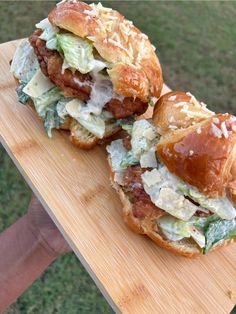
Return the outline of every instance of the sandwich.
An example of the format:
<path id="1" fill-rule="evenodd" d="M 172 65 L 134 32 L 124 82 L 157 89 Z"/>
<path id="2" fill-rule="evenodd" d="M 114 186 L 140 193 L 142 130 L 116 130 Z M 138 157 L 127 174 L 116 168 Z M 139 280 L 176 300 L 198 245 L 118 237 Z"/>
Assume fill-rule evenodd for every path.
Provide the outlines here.
<path id="1" fill-rule="evenodd" d="M 20 103 L 30 104 L 35 110 L 44 123 L 48 136 L 52 137 L 52 129 L 62 129 L 70 131 L 70 141 L 81 148 L 89 149 L 120 130 L 123 120 L 132 119 L 144 113 L 152 102 L 160 96 L 163 83 L 161 67 L 155 52 L 155 48 L 150 42 L 148 37 L 117 11 L 104 7 L 100 4 L 88 4 L 74 0 L 72 1 L 62 1 L 50 12 L 47 18 L 36 24 L 36 29 L 30 37 L 22 41 L 17 48 L 11 64 L 11 70 L 18 84 L 17 91 Z"/>
<path id="2" fill-rule="evenodd" d="M 137 233 L 147 235 L 160 246 L 175 253 L 189 257 L 205 254 L 235 241 L 236 235 L 236 117 L 227 113 L 223 114 L 216 114 L 208 109 L 204 103 L 200 102 L 189 92 L 170 92 L 161 97 L 155 105 L 152 118 L 148 120 L 143 119 L 122 125 L 127 135 L 120 139 L 112 142 L 108 147 L 111 183 L 118 193 L 123 205 L 123 217 L 128 226 Z"/>

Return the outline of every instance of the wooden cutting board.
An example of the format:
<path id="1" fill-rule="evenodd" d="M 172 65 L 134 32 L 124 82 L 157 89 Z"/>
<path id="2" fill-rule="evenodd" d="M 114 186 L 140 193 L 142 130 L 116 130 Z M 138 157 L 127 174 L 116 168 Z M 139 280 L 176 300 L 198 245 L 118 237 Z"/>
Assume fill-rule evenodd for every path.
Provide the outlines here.
<path id="1" fill-rule="evenodd" d="M 18 103 L 15 91 L 15 83 L 9 71 L 9 62 L 13 55 L 17 41 L 0 45 L 0 138 L 3 145 L 24 177 L 43 204 L 95 282 L 116 312 L 129 313 L 229 313 L 233 308 L 236 298 L 236 245 L 231 246 L 197 259 L 188 259 L 174 255 L 157 247 L 152 241 L 143 236 L 136 235 L 123 223 L 120 212 L 121 204 L 116 194 L 109 185 L 109 175 L 105 147 L 98 147 L 89 152 L 76 149 L 67 139 L 67 135 L 60 131 L 55 131 L 52 139 L 48 139 L 44 131 L 42 123 L 31 109 Z"/>

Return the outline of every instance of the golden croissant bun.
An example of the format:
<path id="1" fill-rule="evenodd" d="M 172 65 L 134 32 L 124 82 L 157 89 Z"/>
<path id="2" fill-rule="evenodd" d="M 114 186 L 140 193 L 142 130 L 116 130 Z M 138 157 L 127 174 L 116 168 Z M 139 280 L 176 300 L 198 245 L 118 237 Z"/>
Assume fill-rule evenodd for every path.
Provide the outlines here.
<path id="1" fill-rule="evenodd" d="M 162 136 L 161 140 L 157 145 L 157 153 L 159 157 L 169 170 L 186 182 L 198 188 L 198 190 L 209 197 L 217 197 L 225 195 L 227 188 L 230 188 L 229 192 L 234 200 L 236 199 L 236 187 L 234 182 L 236 174 L 236 117 L 229 114 L 215 114 L 207 109 L 202 105 L 192 95 L 181 92 L 175 92 L 167 94 L 160 98 L 155 107 L 153 115 L 153 120 Z"/>
<path id="2" fill-rule="evenodd" d="M 236 204 L 236 162 L 235 157 L 230 171 L 231 179 L 231 180 L 228 185 L 228 189 L 227 192 L 233 203 Z M 234 157 L 235 155 L 235 151 L 236 149 L 234 149 Z"/>
<path id="3" fill-rule="evenodd" d="M 48 17 L 49 21 L 54 25 L 64 30 L 67 30 L 82 38 L 86 38 L 92 41 L 93 45 L 102 58 L 110 63 L 112 67 L 107 71 L 114 86 L 114 92 L 127 97 L 136 97 L 147 103 L 151 96 L 159 97 L 161 93 L 163 83 L 161 67 L 154 48 L 151 44 L 147 36 L 144 34 L 122 15 L 117 11 L 107 8 L 102 7 L 99 4 L 94 6 L 78 1 L 67 1 L 54 8 Z"/>
<path id="4" fill-rule="evenodd" d="M 107 149 L 110 154 L 108 159 L 111 171 L 110 177 L 112 185 L 119 194 L 123 207 L 122 212 L 125 223 L 136 233 L 146 235 L 161 247 L 178 254 L 191 257 L 223 247 L 236 241 L 234 234 L 235 230 L 236 222 L 236 212 L 226 196 L 230 196 L 231 200 L 236 204 L 236 117 L 229 114 L 217 114 L 207 109 L 205 103 L 199 103 L 195 97 L 189 93 L 176 91 L 164 95 L 159 99 L 154 108 L 152 120 L 149 127 L 158 132 L 161 137 L 156 133 L 156 139 L 148 127 L 148 121 L 143 119 L 137 127 L 137 120 L 124 141 L 123 145 L 130 155 L 135 154 L 137 160 L 123 163 L 117 169 L 118 147 L 122 150 L 121 143 L 114 142 L 114 146 Z M 151 151 L 163 164 L 153 162 Z M 141 158 L 137 153 L 137 147 L 141 152 Z M 204 225 L 196 225 L 200 220 Z M 141 130 L 145 124 L 148 129 Z M 172 176 L 171 172 L 177 176 Z M 192 215 L 191 210 L 195 211 Z"/>
<path id="5" fill-rule="evenodd" d="M 152 119 L 158 131 L 162 136 L 169 132 L 181 128 L 186 128 L 199 122 L 204 120 L 209 117 L 213 115 L 214 113 L 207 109 L 205 104 L 198 102 L 194 96 L 189 93 L 178 91 L 173 91 L 175 92 L 170 92 L 162 96 L 155 105 Z"/>

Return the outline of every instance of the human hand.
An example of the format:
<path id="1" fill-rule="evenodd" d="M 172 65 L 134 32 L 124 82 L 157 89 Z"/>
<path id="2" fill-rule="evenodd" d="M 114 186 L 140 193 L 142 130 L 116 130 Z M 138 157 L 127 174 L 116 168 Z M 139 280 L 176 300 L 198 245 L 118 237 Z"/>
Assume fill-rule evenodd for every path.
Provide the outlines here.
<path id="1" fill-rule="evenodd" d="M 39 201 L 33 193 L 28 209 L 27 218 L 28 223 L 31 230 L 49 254 L 53 255 L 56 257 L 64 253 L 71 251 L 71 249 L 56 226 Z"/>

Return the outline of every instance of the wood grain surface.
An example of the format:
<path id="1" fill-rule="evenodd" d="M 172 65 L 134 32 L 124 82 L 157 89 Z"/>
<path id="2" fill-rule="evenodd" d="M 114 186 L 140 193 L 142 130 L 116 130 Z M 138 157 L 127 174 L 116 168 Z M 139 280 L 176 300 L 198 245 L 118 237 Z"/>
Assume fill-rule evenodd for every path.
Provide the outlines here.
<path id="1" fill-rule="evenodd" d="M 41 123 L 36 114 L 29 108 L 18 103 L 15 91 L 15 83 L 9 71 L 9 62 L 12 58 L 17 41 L 0 45 L 0 138 L 3 145 L 24 177 L 43 204 L 97 285 L 116 312 L 131 313 L 229 313 L 234 305 L 236 297 L 236 245 L 230 246 L 218 251 L 196 259 L 188 259 L 174 255 L 157 247 L 152 241 L 129 230 L 123 222 L 120 214 L 121 204 L 118 197 L 109 184 L 107 159 L 104 147 L 98 147 L 89 152 L 80 150 L 71 145 L 65 133 L 58 131 L 53 132 L 53 139 L 48 139 Z"/>

